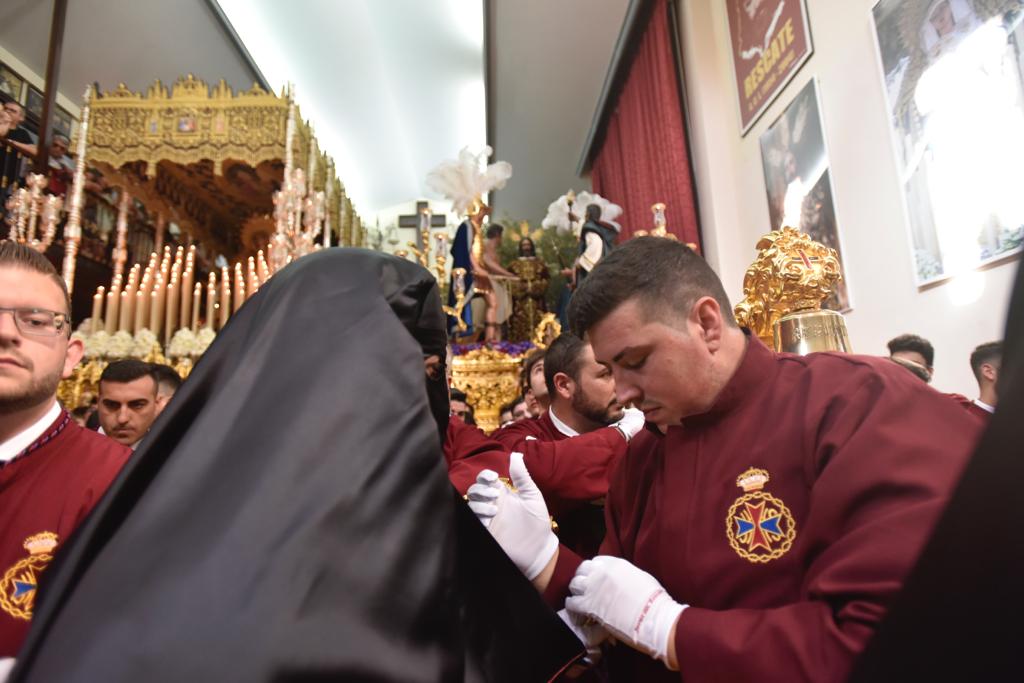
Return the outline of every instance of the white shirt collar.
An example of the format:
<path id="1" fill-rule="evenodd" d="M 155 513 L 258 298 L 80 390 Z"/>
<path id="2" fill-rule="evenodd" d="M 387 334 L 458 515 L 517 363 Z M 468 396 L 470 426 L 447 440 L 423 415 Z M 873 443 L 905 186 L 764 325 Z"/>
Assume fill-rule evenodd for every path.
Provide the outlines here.
<path id="1" fill-rule="evenodd" d="M 990 413 L 994 413 L 995 407 L 988 404 L 984 402 L 979 399 L 974 399 L 973 403 L 979 407 Z"/>
<path id="2" fill-rule="evenodd" d="M 55 421 L 60 414 L 60 408 L 55 400 L 51 407 L 41 418 L 24 430 L 0 444 L 0 462 L 6 462 L 12 459 L 38 439 L 51 424 Z"/>
<path id="3" fill-rule="evenodd" d="M 564 435 L 568 437 L 574 437 L 580 435 L 577 431 L 573 429 L 559 419 L 554 412 L 553 407 L 549 407 L 548 413 L 551 420 L 557 430 Z"/>

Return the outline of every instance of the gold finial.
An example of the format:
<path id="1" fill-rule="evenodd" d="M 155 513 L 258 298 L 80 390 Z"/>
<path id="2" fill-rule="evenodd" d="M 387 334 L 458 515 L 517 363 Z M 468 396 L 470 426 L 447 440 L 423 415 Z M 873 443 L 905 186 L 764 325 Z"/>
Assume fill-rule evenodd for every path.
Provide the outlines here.
<path id="1" fill-rule="evenodd" d="M 734 312 L 740 325 L 748 328 L 770 347 L 774 344 L 774 326 L 782 317 L 794 312 L 820 310 L 823 302 L 832 292 L 836 284 L 842 278 L 837 252 L 791 227 L 784 227 L 763 236 L 757 243 L 758 255 L 744 275 L 744 297 L 735 307 Z"/>

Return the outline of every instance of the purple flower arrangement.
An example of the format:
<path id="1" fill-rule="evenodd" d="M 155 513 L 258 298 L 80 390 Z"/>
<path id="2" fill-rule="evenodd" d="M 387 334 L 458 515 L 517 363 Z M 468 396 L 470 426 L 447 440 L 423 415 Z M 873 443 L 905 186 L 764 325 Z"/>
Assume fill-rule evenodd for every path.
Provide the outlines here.
<path id="1" fill-rule="evenodd" d="M 521 356 L 527 354 L 536 347 L 531 341 L 517 342 L 502 341 L 489 343 L 479 342 L 465 344 L 452 344 L 452 351 L 454 356 L 458 356 L 483 348 L 489 348 L 506 354 L 510 356 Z"/>

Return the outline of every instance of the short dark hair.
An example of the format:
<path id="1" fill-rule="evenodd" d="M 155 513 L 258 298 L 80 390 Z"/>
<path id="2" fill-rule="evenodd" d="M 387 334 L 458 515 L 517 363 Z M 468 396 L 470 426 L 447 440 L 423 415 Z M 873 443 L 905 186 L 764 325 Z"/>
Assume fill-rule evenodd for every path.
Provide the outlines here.
<path id="1" fill-rule="evenodd" d="M 502 225 L 494 223 L 496 224 L 489 224 L 486 230 L 485 235 L 487 239 L 495 237 L 501 237 L 504 229 Z"/>
<path id="2" fill-rule="evenodd" d="M 529 387 L 529 379 L 533 366 L 545 358 L 545 349 L 536 349 L 528 355 L 524 361 L 521 378 L 521 383 L 524 393 Z"/>
<path id="3" fill-rule="evenodd" d="M 30 247 L 11 240 L 1 240 L 0 245 L 0 267 L 11 267 L 36 272 L 48 276 L 61 290 L 65 303 L 65 313 L 70 317 L 71 307 L 67 284 L 50 261 L 41 253 Z M 67 326 L 70 330 L 70 319 Z"/>
<path id="4" fill-rule="evenodd" d="M 568 315 L 572 332 L 582 338 L 588 330 L 626 301 L 637 297 L 648 315 L 656 314 L 666 307 L 686 314 L 699 298 L 709 296 L 715 299 L 721 309 L 723 320 L 730 326 L 736 327 L 731 305 L 720 280 L 705 260 L 684 244 L 663 237 L 640 237 L 631 239 L 606 255 L 583 281 L 570 300 Z"/>
<path id="5" fill-rule="evenodd" d="M 553 398 L 556 394 L 554 379 L 556 374 L 563 373 L 578 383 L 581 363 L 581 356 L 586 344 L 578 337 L 570 332 L 566 332 L 557 337 L 549 346 L 545 355 L 544 376 L 549 395 Z"/>
<path id="6" fill-rule="evenodd" d="M 152 364 L 136 359 L 125 359 L 112 362 L 102 372 L 99 383 L 101 391 L 104 382 L 123 383 L 128 383 L 147 376 L 153 379 L 155 387 L 159 381 L 153 370 Z"/>
<path id="7" fill-rule="evenodd" d="M 976 379 L 981 382 L 981 367 L 985 364 L 997 364 L 1001 361 L 1003 349 L 1003 342 L 1000 340 L 979 345 L 972 352 L 970 358 L 970 365 Z"/>
<path id="8" fill-rule="evenodd" d="M 177 391 L 180 387 L 183 381 L 181 377 L 173 367 L 165 364 L 151 364 L 151 370 L 158 385 L 158 392 L 162 389 L 168 390 L 172 393 Z"/>
<path id="9" fill-rule="evenodd" d="M 931 343 L 927 340 L 917 335 L 911 334 L 903 334 L 892 339 L 887 344 L 890 354 L 901 351 L 909 351 L 919 353 L 925 360 L 928 368 L 933 367 L 934 355 L 934 349 Z"/>
<path id="10" fill-rule="evenodd" d="M 463 391 L 453 388 L 450 391 L 450 401 L 459 401 L 466 402 L 468 406 L 467 394 Z"/>

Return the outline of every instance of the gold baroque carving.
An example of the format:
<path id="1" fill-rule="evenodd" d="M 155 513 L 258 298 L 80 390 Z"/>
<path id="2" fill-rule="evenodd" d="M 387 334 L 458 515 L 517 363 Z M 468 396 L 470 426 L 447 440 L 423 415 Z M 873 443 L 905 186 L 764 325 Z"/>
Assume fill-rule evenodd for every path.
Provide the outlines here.
<path id="1" fill-rule="evenodd" d="M 748 328 L 770 347 L 774 344 L 774 325 L 782 317 L 792 312 L 820 310 L 822 303 L 831 293 L 842 276 L 837 252 L 789 226 L 763 236 L 757 243 L 758 255 L 746 272 L 744 279 L 744 299 L 737 303 L 734 310 L 738 323 Z"/>

